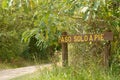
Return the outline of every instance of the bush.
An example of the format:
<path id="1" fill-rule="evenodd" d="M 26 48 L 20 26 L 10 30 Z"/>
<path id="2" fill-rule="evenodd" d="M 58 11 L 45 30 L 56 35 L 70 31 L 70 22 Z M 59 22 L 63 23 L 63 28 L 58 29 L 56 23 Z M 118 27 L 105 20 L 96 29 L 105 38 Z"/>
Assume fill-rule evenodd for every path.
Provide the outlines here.
<path id="1" fill-rule="evenodd" d="M 0 52 L 0 61 L 5 63 L 9 62 L 14 63 L 14 61 L 16 61 L 20 56 L 23 50 L 24 46 L 21 42 L 19 38 L 8 34 L 2 34 L 0 37 L 0 49 L 1 47 Z"/>

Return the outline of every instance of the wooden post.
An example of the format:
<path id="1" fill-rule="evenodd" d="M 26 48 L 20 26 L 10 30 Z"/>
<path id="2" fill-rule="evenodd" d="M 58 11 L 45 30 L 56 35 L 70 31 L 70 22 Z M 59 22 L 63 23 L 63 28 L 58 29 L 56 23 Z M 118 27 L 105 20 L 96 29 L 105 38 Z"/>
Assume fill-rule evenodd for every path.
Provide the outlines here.
<path id="1" fill-rule="evenodd" d="M 64 67 L 68 66 L 68 44 L 66 43 L 62 43 L 62 66 Z M 62 34 L 63 36 L 67 35 L 67 32 L 63 32 Z"/>
<path id="2" fill-rule="evenodd" d="M 111 41 L 109 41 L 114 39 L 113 38 L 113 32 L 112 34 L 111 30 L 107 30 L 106 32 L 110 32 L 105 34 L 107 39 L 109 40 L 106 44 L 105 43 L 104 52 L 105 52 L 104 55 L 104 61 L 103 64 L 104 62 L 104 67 L 108 68 L 110 65 L 111 52 Z"/>
<path id="3" fill-rule="evenodd" d="M 110 54 L 111 49 L 111 45 L 109 40 L 108 43 L 107 42 L 104 48 L 105 53 L 104 54 L 104 65 L 105 67 L 109 67 L 110 63 L 109 65 L 110 61 L 109 63 L 110 59 L 111 54 L 110 56 L 111 52 Z"/>

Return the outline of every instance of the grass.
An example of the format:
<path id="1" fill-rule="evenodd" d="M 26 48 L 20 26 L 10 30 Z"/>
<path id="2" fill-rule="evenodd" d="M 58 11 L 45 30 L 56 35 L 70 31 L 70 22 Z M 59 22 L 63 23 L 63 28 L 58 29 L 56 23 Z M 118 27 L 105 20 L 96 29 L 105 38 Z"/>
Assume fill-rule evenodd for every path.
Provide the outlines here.
<path id="1" fill-rule="evenodd" d="M 10 63 L 0 63 L 0 70 L 8 69 L 12 69 L 22 67 L 34 65 L 36 64 L 34 62 L 26 61 L 18 61 L 20 62 Z"/>
<path id="2" fill-rule="evenodd" d="M 40 72 L 35 72 L 31 74 L 29 74 L 22 76 L 12 79 L 10 80 L 33 80 L 39 78 Z"/>
<path id="3" fill-rule="evenodd" d="M 88 67 L 90 68 L 86 67 L 88 68 L 82 67 L 84 68 L 67 67 L 67 68 L 56 67 L 51 70 L 45 69 L 41 71 L 38 71 L 34 73 L 22 76 L 12 79 L 13 80 L 120 80 L 120 77 L 116 75 L 112 74 L 112 72 L 108 70 L 103 70 L 102 68 L 94 67 L 92 68 Z"/>
<path id="4" fill-rule="evenodd" d="M 16 66 L 11 65 L 13 64 L 7 63 L 0 63 L 0 70 L 7 69 L 16 68 Z"/>

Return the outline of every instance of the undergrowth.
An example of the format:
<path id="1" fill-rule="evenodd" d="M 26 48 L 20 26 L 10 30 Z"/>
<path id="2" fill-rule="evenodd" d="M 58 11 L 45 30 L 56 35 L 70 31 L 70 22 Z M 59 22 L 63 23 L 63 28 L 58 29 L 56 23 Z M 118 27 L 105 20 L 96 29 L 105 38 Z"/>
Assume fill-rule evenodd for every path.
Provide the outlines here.
<path id="1" fill-rule="evenodd" d="M 71 67 L 73 66 L 64 68 L 58 67 L 53 67 L 53 69 L 51 70 L 47 69 L 41 70 L 43 71 L 38 71 L 34 73 L 27 75 L 25 75 L 11 80 L 120 80 L 120 77 L 119 76 L 112 73 L 112 71 L 103 69 L 103 68 L 98 67 L 94 66 L 95 67 L 91 66 L 93 67 L 81 67 L 83 68 L 79 67 Z"/>

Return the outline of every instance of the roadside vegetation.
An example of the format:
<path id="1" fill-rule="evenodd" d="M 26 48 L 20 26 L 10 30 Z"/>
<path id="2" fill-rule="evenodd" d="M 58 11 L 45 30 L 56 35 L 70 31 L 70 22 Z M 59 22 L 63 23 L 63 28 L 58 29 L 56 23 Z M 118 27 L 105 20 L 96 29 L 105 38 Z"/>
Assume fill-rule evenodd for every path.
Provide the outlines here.
<path id="1" fill-rule="evenodd" d="M 5 63 L 4 65 L 4 63 L 0 63 L 0 70 L 8 69 L 15 68 L 17 68 L 15 66 Z"/>
<path id="2" fill-rule="evenodd" d="M 69 48 L 68 53 L 69 51 L 69 67 L 65 68 L 56 68 L 52 70 L 43 70 L 43 71 L 39 73 L 39 71 L 33 75 L 33 79 L 31 80 L 57 80 L 55 79 L 62 80 L 78 80 L 79 77 L 82 80 L 119 80 L 120 72 L 120 16 L 120 0 L 0 0 L 0 64 L 7 66 L 12 65 L 16 67 L 20 67 L 30 65 L 43 63 L 47 63 L 51 62 L 55 63 L 59 60 L 57 56 L 61 54 L 61 44 L 57 42 L 60 36 L 61 36 L 62 32 L 66 32 L 71 35 L 82 34 L 100 34 L 106 31 L 112 32 L 113 34 L 113 41 L 105 41 L 78 43 L 70 43 L 68 44 Z M 106 57 L 108 61 L 108 65 L 104 64 L 105 59 Z M 106 52 L 107 51 L 109 51 L 110 55 L 109 53 L 105 58 L 104 56 Z M 3 67 L 0 66 L 1 70 Z M 37 76 L 36 77 L 37 74 L 41 74 Z M 23 76 L 23 80 L 25 80 L 24 78 Z M 108 48 L 105 47 L 107 46 Z"/>
<path id="3" fill-rule="evenodd" d="M 120 76 L 118 76 L 113 73 L 111 72 L 113 71 L 103 69 L 103 68 L 98 67 L 94 65 L 95 66 L 88 66 L 90 67 L 83 66 L 85 67 L 80 67 L 80 66 L 76 68 L 74 67 L 65 67 L 67 68 L 56 67 L 51 70 L 47 69 L 42 70 L 38 70 L 37 72 L 30 74 L 29 74 L 22 76 L 12 79 L 10 80 L 119 80 L 120 78 Z"/>

